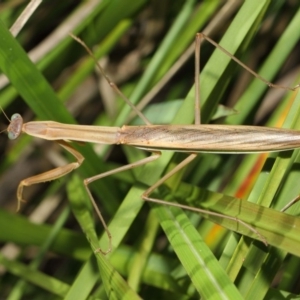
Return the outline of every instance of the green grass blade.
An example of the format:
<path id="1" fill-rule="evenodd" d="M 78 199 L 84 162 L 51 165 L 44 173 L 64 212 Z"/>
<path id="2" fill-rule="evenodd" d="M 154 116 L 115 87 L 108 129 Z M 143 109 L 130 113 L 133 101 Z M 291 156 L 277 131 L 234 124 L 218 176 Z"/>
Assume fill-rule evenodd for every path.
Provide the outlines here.
<path id="1" fill-rule="evenodd" d="M 99 267 L 99 274 L 93 274 L 89 279 L 89 285 L 88 287 L 83 283 L 87 280 L 85 276 L 79 275 L 82 280 L 76 280 L 73 285 L 66 299 L 74 299 L 74 297 L 84 298 L 90 294 L 93 285 L 100 275 L 107 293 L 111 299 L 140 299 L 138 295 L 133 291 L 116 271 L 102 253 L 98 253 L 96 256 Z M 98 249 L 97 235 L 94 229 L 93 221 L 90 213 L 86 206 L 86 203 L 83 201 L 85 192 L 80 179 L 74 175 L 68 186 L 69 197 L 71 200 L 71 204 L 73 211 L 93 250 Z M 87 287 L 87 289 L 83 291 L 82 286 Z M 107 246 L 102 250 L 107 251 Z"/>

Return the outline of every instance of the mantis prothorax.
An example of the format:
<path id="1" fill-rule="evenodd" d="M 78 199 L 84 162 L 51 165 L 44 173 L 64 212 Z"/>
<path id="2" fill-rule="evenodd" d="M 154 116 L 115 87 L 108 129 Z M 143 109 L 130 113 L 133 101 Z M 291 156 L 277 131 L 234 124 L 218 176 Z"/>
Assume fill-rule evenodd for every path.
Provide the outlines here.
<path id="1" fill-rule="evenodd" d="M 104 254 L 111 251 L 111 234 L 93 197 L 89 188 L 89 184 L 97 180 L 115 173 L 134 168 L 151 162 L 159 158 L 161 154 L 160 150 L 166 150 L 186 152 L 189 156 L 144 192 L 141 196 L 143 200 L 159 204 L 178 207 L 196 212 L 233 220 L 255 233 L 261 241 L 267 245 L 266 239 L 254 228 L 250 225 L 237 218 L 209 211 L 202 209 L 165 201 L 150 197 L 151 193 L 173 175 L 192 161 L 199 152 L 238 153 L 251 153 L 281 151 L 300 148 L 300 131 L 256 126 L 205 125 L 200 122 L 199 66 L 200 62 L 200 45 L 201 39 L 205 39 L 228 55 L 252 74 L 271 87 L 296 91 L 299 87 L 299 84 L 293 88 L 272 84 L 250 69 L 220 46 L 202 33 L 198 33 L 196 37 L 195 64 L 195 125 L 152 125 L 148 119 L 129 101 L 105 73 L 101 66 L 96 62 L 99 69 L 109 84 L 141 118 L 146 125 L 140 126 L 129 126 L 115 127 L 72 125 L 59 123 L 51 121 L 43 121 L 23 123 L 22 117 L 18 114 L 14 114 L 7 129 L 9 138 L 16 139 L 22 132 L 35 137 L 55 141 L 75 157 L 76 161 L 21 181 L 17 190 L 18 210 L 23 199 L 23 187 L 60 178 L 77 168 L 82 164 L 84 157 L 70 145 L 69 141 L 75 141 L 105 144 L 124 144 L 152 152 L 152 155 L 138 161 L 86 179 L 83 182 L 89 197 L 103 225 L 109 240 L 109 246 L 107 250 L 97 249 Z M 79 39 L 71 35 L 76 40 L 83 45 L 92 57 L 96 60 L 88 47 Z"/>

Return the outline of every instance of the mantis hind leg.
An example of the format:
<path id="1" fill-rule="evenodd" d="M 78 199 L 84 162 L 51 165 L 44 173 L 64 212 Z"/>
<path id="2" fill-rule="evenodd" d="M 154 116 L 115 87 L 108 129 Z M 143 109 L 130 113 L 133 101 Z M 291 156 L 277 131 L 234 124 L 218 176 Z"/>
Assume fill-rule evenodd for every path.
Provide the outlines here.
<path id="1" fill-rule="evenodd" d="M 173 169 L 170 172 L 166 174 L 159 180 L 142 194 L 142 199 L 146 201 L 162 205 L 176 207 L 202 214 L 207 215 L 214 216 L 220 218 L 225 218 L 233 221 L 241 225 L 252 232 L 267 246 L 268 244 L 265 237 L 257 230 L 253 227 L 247 223 L 236 217 L 230 216 L 224 214 L 211 211 L 203 209 L 177 203 L 165 201 L 160 199 L 150 197 L 151 193 L 177 172 L 187 165 L 196 158 L 197 154 L 191 154 Z"/>

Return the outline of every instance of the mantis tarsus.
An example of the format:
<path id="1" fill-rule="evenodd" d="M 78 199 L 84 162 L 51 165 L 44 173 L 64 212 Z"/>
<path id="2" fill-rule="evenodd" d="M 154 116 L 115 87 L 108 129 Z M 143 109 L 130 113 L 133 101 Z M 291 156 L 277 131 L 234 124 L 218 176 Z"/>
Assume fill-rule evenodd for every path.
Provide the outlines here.
<path id="1" fill-rule="evenodd" d="M 129 101 L 105 73 L 101 66 L 97 63 L 98 68 L 109 84 L 139 116 L 147 124 L 142 126 L 133 126 L 113 127 L 75 125 L 63 124 L 51 121 L 43 121 L 23 123 L 22 117 L 18 114 L 14 114 L 7 129 L 9 138 L 15 140 L 22 132 L 32 136 L 48 140 L 54 140 L 75 157 L 76 161 L 35 176 L 30 177 L 21 181 L 17 190 L 18 208 L 23 200 L 23 187 L 56 179 L 63 176 L 77 168 L 82 164 L 84 157 L 70 145 L 69 141 L 91 142 L 105 144 L 124 144 L 152 152 L 152 155 L 138 161 L 98 175 L 85 179 L 84 185 L 91 201 L 101 221 L 108 236 L 109 242 L 108 250 L 104 251 L 100 249 L 96 250 L 104 254 L 111 251 L 111 234 L 91 193 L 88 185 L 94 181 L 109 175 L 143 165 L 158 159 L 161 154 L 160 150 L 166 150 L 186 152 L 189 156 L 144 192 L 141 196 L 143 200 L 165 205 L 179 207 L 196 212 L 209 214 L 222 218 L 227 218 L 235 221 L 255 233 L 261 241 L 267 245 L 266 239 L 254 228 L 250 225 L 237 218 L 197 208 L 169 202 L 150 197 L 151 193 L 173 175 L 196 158 L 198 152 L 239 153 L 282 151 L 296 148 L 300 148 L 300 131 L 254 126 L 204 125 L 200 122 L 200 89 L 199 85 L 200 45 L 201 39 L 207 40 L 233 59 L 256 77 L 270 86 L 294 91 L 298 89 L 299 85 L 292 88 L 272 84 L 250 69 L 220 46 L 202 33 L 198 33 L 196 37 L 195 64 L 195 125 L 152 125 L 148 119 Z M 84 46 L 91 56 L 95 59 L 88 47 L 79 39 L 72 35 L 72 37 Z"/>

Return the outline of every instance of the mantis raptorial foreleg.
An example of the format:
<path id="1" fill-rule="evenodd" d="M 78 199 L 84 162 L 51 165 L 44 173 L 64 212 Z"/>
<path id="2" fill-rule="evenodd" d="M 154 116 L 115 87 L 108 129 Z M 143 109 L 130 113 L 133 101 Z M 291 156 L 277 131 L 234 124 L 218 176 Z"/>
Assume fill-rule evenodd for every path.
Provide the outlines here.
<path id="1" fill-rule="evenodd" d="M 84 157 L 68 143 L 65 140 L 61 140 L 56 142 L 76 158 L 76 162 L 73 162 L 68 164 L 48 171 L 25 179 L 20 182 L 17 191 L 17 198 L 18 200 L 17 211 L 19 211 L 21 203 L 21 202 L 25 202 L 25 200 L 23 200 L 23 188 L 26 186 L 30 186 L 36 184 L 54 180 L 64 176 L 80 166 L 84 160 Z"/>

